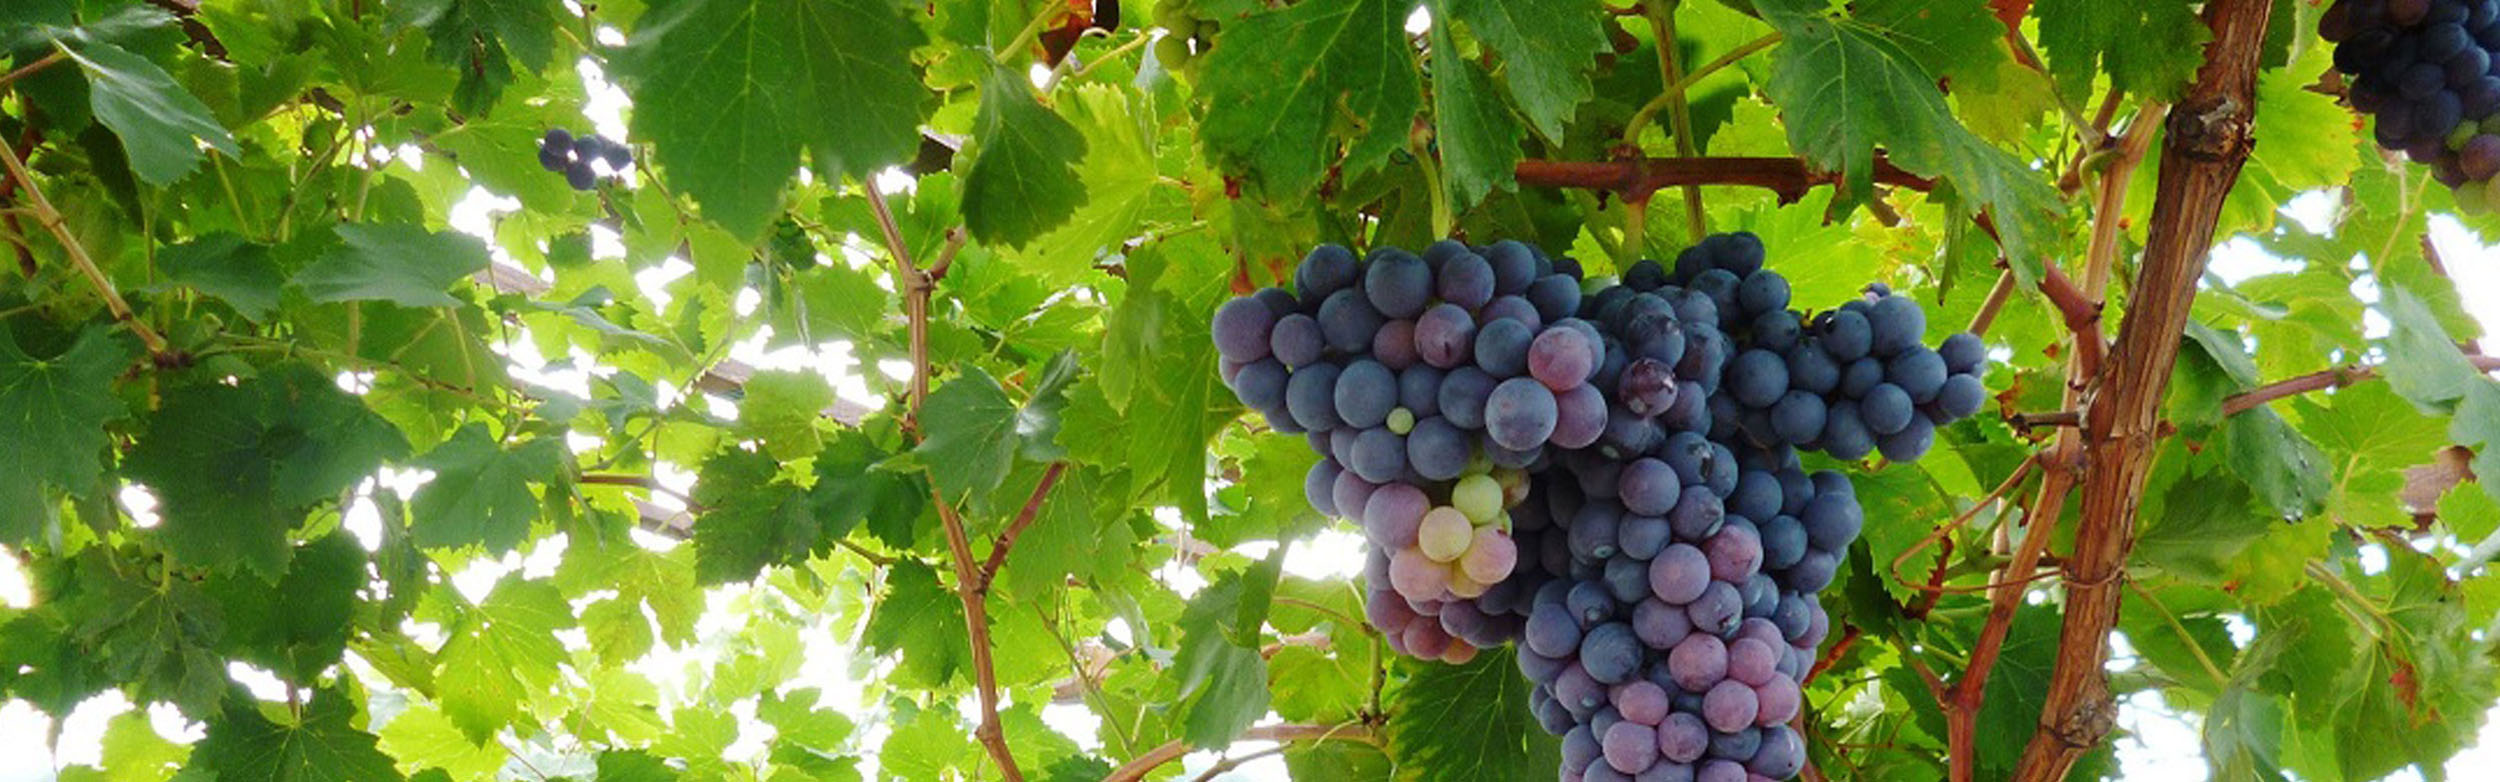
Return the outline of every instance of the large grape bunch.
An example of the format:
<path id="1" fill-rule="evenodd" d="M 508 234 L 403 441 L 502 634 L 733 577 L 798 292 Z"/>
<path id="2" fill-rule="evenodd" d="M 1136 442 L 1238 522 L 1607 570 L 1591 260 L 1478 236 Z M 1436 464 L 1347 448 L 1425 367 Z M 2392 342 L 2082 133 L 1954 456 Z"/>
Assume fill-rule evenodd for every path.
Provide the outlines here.
<path id="1" fill-rule="evenodd" d="M 1369 542 L 1366 618 L 1403 654 L 1462 663 L 1482 649 L 1515 640 L 1537 720 L 1563 739 L 1563 781 L 1787 779 L 1803 765 L 1800 688 L 1829 624 L 1818 600 L 1862 526 L 1862 512 L 1844 473 L 1802 469 L 1801 449 L 1853 462 L 1877 451 L 1894 462 L 1918 458 L 1940 427 L 1983 405 L 1984 345 L 1964 333 L 1927 348 L 1923 310 L 1879 285 L 1825 313 L 1791 311 L 1786 279 L 1764 267 L 1764 245 L 1749 233 L 1713 235 L 1667 264 L 1642 260 L 1618 279 L 1583 279 L 1578 263 L 1511 241 L 1480 248 L 1443 240 L 1419 255 L 1384 247 L 1363 258 L 1332 244 L 1315 249 L 1296 270 L 1291 289 L 1269 288 L 1219 307 L 1212 329 L 1228 384 L 1277 431 L 1304 434 L 1323 457 L 1308 476 L 1305 495 L 1316 509 L 1360 523 Z"/>
<path id="2" fill-rule="evenodd" d="M 2476 213 L 2499 203 L 2500 159 L 2500 0 L 2339 0 L 2320 17 L 2319 34 L 2335 44 L 2334 67 L 2350 79 L 2346 95 L 2353 108 L 2374 116 L 2374 139 L 2384 148 L 2401 151 L 2416 162 L 2431 166 L 2438 180 L 2453 189 L 2460 208 Z"/>

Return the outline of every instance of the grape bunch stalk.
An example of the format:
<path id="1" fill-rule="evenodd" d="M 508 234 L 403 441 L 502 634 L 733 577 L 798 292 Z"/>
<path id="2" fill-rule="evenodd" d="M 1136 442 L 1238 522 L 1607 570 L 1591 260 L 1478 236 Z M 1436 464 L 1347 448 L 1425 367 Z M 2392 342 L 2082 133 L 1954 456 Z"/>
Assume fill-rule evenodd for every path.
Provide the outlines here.
<path id="1" fill-rule="evenodd" d="M 587 191 L 594 188 L 603 173 L 593 164 L 604 163 L 608 175 L 620 175 L 633 161 L 633 152 L 628 145 L 593 134 L 576 137 L 562 127 L 547 130 L 538 151 L 538 159 L 543 169 L 553 173 L 559 172 L 564 175 L 569 186 L 578 191 Z"/>
<path id="2" fill-rule="evenodd" d="M 1325 244 L 1305 256 L 1290 282 L 1224 303 L 1211 322 L 1225 382 L 1277 432 L 1303 434 L 1322 457 L 1306 477 L 1305 497 L 1316 510 L 1358 523 L 1368 541 L 1366 618 L 1398 652 L 1458 664 L 1486 649 L 1514 641 L 1537 721 L 1562 738 L 1564 782 L 1787 779 L 1802 768 L 1801 686 L 1830 622 L 1818 601 L 1865 522 L 1849 478 L 1836 470 L 1805 471 L 1798 454 L 1813 450 L 1847 463 L 1879 452 L 1887 461 L 1913 461 L 1932 447 L 1936 430 L 1982 407 L 1987 353 L 1979 337 L 1957 333 L 1928 348 L 1924 310 L 1880 285 L 1823 312 L 1792 311 L 1787 279 L 1764 267 L 1765 246 L 1751 233 L 1712 235 L 1666 264 L 1645 259 L 1616 279 L 1586 277 L 1578 263 L 1512 240 L 1476 247 L 1445 239 L 1418 255 L 1387 246 L 1363 255 Z"/>
<path id="3" fill-rule="evenodd" d="M 2500 203 L 2500 140 L 2500 0 L 2339 0 L 2319 18 L 2320 36 L 2335 43 L 2334 68 L 2351 80 L 2345 95 L 2354 108 L 2374 117 L 2373 135 L 2380 147 L 2404 152 L 2412 161 L 2430 166 L 2439 182 L 2453 189 L 2459 209 L 2478 214 Z"/>

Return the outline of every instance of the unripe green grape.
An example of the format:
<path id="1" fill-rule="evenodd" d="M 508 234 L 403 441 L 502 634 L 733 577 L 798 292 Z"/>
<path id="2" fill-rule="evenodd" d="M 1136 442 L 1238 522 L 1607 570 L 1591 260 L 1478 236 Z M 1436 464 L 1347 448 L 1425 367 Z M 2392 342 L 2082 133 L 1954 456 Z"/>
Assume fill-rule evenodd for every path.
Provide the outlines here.
<path id="1" fill-rule="evenodd" d="M 1395 434 L 1405 435 L 1410 432 L 1415 422 L 1414 414 L 1406 408 L 1401 406 L 1390 411 L 1386 420 L 1386 427 Z"/>
<path id="2" fill-rule="evenodd" d="M 2455 205 L 2460 212 L 2467 215 L 2479 215 L 2489 211 L 2490 182 L 2486 181 L 2468 181 L 2453 190 Z"/>
<path id="3" fill-rule="evenodd" d="M 1460 557 L 1471 546 L 1474 527 L 1466 516 L 1455 508 L 1443 506 L 1427 512 L 1418 528 L 1417 547 L 1426 557 L 1435 562 L 1447 563 Z"/>
<path id="4" fill-rule="evenodd" d="M 2450 131 L 2445 141 L 2445 145 L 2448 150 L 2453 151 L 2459 150 L 2474 137 L 2483 133 L 2479 125 L 2475 123 L 2460 123 Z"/>
<path id="5" fill-rule="evenodd" d="M 1154 46 L 1154 52 L 1159 61 L 1168 69 L 1179 69 L 1187 64 L 1191 55 L 1185 38 L 1167 34 L 1157 40 Z"/>
<path id="6" fill-rule="evenodd" d="M 1472 475 L 1461 478 L 1451 490 L 1451 504 L 1473 524 L 1490 523 L 1504 509 L 1504 493 L 1498 481 L 1488 475 Z"/>

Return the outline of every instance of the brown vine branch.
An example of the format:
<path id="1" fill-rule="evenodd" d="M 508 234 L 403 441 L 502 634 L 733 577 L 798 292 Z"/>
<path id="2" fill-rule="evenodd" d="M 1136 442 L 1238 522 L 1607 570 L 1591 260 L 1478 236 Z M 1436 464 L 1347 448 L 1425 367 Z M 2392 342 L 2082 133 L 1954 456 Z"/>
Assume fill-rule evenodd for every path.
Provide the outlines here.
<path id="1" fill-rule="evenodd" d="M 1521 185 L 1608 190 L 1638 200 L 1661 188 L 1689 185 L 1727 185 L 1760 187 L 1773 191 L 1782 203 L 1793 203 L 1814 187 L 1840 184 L 1839 173 L 1813 171 L 1801 159 L 1790 157 L 1692 157 L 1658 158 L 1637 157 L 1616 161 L 1591 162 L 1527 159 L 1515 164 L 1514 175 Z M 1894 167 L 1883 155 L 1875 157 L 1872 176 L 1877 183 L 1923 191 L 1933 189 L 1934 181 Z"/>
<path id="2" fill-rule="evenodd" d="M 2238 415 L 2276 400 L 2325 389 L 2346 387 L 2379 378 L 2378 367 L 2373 365 L 2346 365 L 2279 380 L 2226 397 L 2222 406 L 2223 416 Z M 2477 370 L 2485 373 L 2500 372 L 2500 357 L 2469 352 L 2465 357 Z"/>
<path id="3" fill-rule="evenodd" d="M 1238 738 L 1243 741 L 1349 741 L 1376 743 L 1378 739 L 1371 727 L 1358 721 L 1334 725 L 1290 724 L 1251 727 Z M 1187 754 L 1190 747 L 1185 741 L 1176 739 L 1153 748 L 1118 768 L 1104 778 L 1104 782 L 1136 782 L 1155 769 Z"/>
<path id="4" fill-rule="evenodd" d="M 164 338 L 144 322 L 140 320 L 66 224 L 63 216 L 43 193 L 15 149 L 6 144 L 0 144 L 0 159 L 26 196 L 34 218 L 59 242 L 70 261 L 100 295 L 113 319 L 139 337 L 158 366 L 178 366 L 184 359 L 172 351 Z"/>
<path id="5" fill-rule="evenodd" d="M 2035 413 L 2016 413 L 2008 418 L 2009 425 L 2022 429 L 2028 429 L 2046 427 L 2074 427 L 2080 424 L 2080 412 L 2072 410 Z"/>
<path id="6" fill-rule="evenodd" d="M 50 54 L 0 75 L 0 86 L 8 86 L 21 78 L 54 66 L 68 58 L 67 52 L 57 49 Z"/>
<path id="7" fill-rule="evenodd" d="M 2009 299 L 2016 283 L 2015 276 L 2010 267 L 2002 271 L 1992 286 L 1979 311 L 1975 314 L 1966 331 L 1976 336 L 1984 336 Z"/>
<path id="8" fill-rule="evenodd" d="M 2106 351 L 2106 342 L 2100 326 L 2103 308 L 2101 302 L 2079 290 L 2063 272 L 2054 265 L 2044 267 L 2039 288 L 2061 314 L 2064 325 L 2073 333 L 2076 350 L 2075 360 L 2085 377 L 2096 371 Z"/>
<path id="9" fill-rule="evenodd" d="M 1008 782 L 1022 782 L 1023 776 L 1008 745 L 999 716 L 1000 701 L 987 609 L 987 578 L 977 570 L 964 523 L 947 497 L 932 483 L 931 491 L 947 540 L 957 578 L 956 592 L 964 610 L 982 718 L 975 733 Z M 928 393 L 931 368 L 928 350 L 928 318 L 934 278 L 916 264 L 883 193 L 871 177 L 861 181 L 883 239 L 894 260 L 905 304 L 912 374 L 906 428 L 917 437 L 920 431 L 919 416 Z M 963 239 L 961 230 L 951 231 L 941 257 L 950 259 Z M 1007 548 L 1004 540 L 993 551 L 1002 561 Z M 1043 488 L 1056 480 L 1045 479 Z"/>
<path id="10" fill-rule="evenodd" d="M 984 595 L 1006 562 L 1013 545 L 1023 533 L 1036 519 L 1051 490 L 1061 477 L 1066 466 L 1066 462 L 1053 462 L 1046 469 L 1018 514 L 998 537 L 989 556 L 977 573 L 977 587 Z"/>
<path id="11" fill-rule="evenodd" d="M 2116 713 L 2105 670 L 2108 636 L 2117 617 L 2126 556 L 2134 541 L 2136 515 L 2160 431 L 2159 413 L 2197 289 L 2209 258 L 2219 213 L 2251 150 L 2257 65 L 2273 3 L 2262 0 L 2217 0 L 2205 6 L 2205 17 L 2214 34 L 2196 81 L 2168 117 L 2155 201 L 2138 278 L 2110 360 L 2099 370 L 2084 418 L 2085 463 L 2090 466 L 2082 485 L 2082 511 L 2066 573 L 2066 602 L 2054 670 L 2045 695 L 2039 726 L 2025 749 L 2016 778 L 2028 780 L 2061 780 L 2084 751 L 2099 745 L 2113 727 Z"/>

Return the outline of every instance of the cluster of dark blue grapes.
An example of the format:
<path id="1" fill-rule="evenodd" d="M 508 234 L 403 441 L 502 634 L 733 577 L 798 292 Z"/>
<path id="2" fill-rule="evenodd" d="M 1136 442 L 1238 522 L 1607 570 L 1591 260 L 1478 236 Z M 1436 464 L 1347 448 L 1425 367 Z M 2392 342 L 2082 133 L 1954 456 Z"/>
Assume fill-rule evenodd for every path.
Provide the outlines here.
<path id="1" fill-rule="evenodd" d="M 2492 183 L 2500 172 L 2500 0 L 2338 0 L 2319 19 L 2320 36 L 2335 43 L 2334 66 L 2351 79 L 2346 94 L 2352 107 L 2375 117 L 2374 137 L 2381 147 L 2405 152 L 2412 160 L 2432 167 L 2438 180 L 2455 190 L 2460 208 L 2477 213 L 2493 205 Z"/>
<path id="2" fill-rule="evenodd" d="M 1790 310 L 1787 280 L 1764 268 L 1764 246 L 1754 235 L 1712 235 L 1667 265 L 1643 260 L 1617 279 L 1583 279 L 1578 263 L 1512 241 L 1479 248 L 1444 240 L 1418 256 L 1386 247 L 1359 261 L 1343 247 L 1321 246 L 1302 261 L 1291 289 L 1269 288 L 1220 307 L 1212 325 L 1228 384 L 1277 431 L 1306 433 L 1323 458 L 1306 481 L 1307 499 L 1320 511 L 1359 521 L 1370 541 L 1367 617 L 1404 654 L 1461 663 L 1485 647 L 1515 640 L 1537 720 L 1562 738 L 1565 782 L 1787 779 L 1804 764 L 1800 686 L 1829 627 L 1816 595 L 1830 583 L 1864 520 L 1849 479 L 1838 471 L 1805 472 L 1797 455 L 1807 449 L 1854 461 L 1877 449 L 1894 461 L 1918 458 L 1932 443 L 1934 427 L 1976 411 L 1986 396 L 1978 378 L 1987 357 L 1977 337 L 1955 334 L 1937 351 L 1921 345 L 1926 318 L 1915 303 L 1873 286 L 1863 298 L 1811 317 Z"/>
<path id="3" fill-rule="evenodd" d="M 633 162 L 633 153 L 629 146 L 594 134 L 576 137 L 564 129 L 558 128 L 546 131 L 537 155 L 544 170 L 563 173 L 570 187 L 578 191 L 586 191 L 595 187 L 601 174 L 594 166 L 593 162 L 605 162 L 610 175 L 620 174 Z"/>

